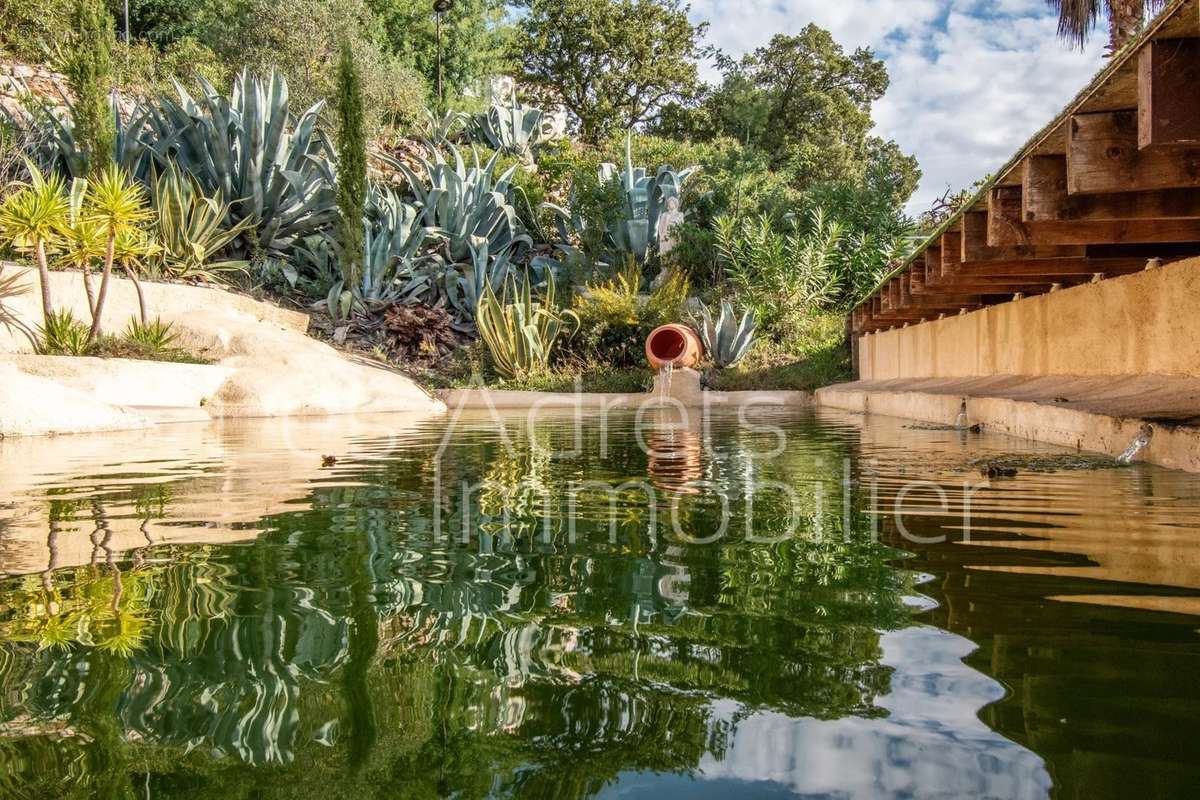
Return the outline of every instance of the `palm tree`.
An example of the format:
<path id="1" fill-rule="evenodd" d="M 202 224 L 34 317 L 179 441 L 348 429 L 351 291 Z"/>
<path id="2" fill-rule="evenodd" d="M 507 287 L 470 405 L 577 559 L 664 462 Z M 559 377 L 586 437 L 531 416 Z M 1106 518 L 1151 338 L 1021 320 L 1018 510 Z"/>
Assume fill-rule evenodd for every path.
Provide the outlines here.
<path id="1" fill-rule="evenodd" d="M 1109 22 L 1109 54 L 1115 54 L 1141 29 L 1147 11 L 1157 10 L 1166 0 L 1047 0 L 1050 6 L 1057 9 L 1059 13 L 1058 31 L 1061 38 L 1069 40 L 1082 47 L 1088 35 L 1095 26 L 1102 12 L 1106 10 Z"/>
<path id="2" fill-rule="evenodd" d="M 29 163 L 30 182 L 22 186 L 0 204 L 0 231 L 6 241 L 18 250 L 32 251 L 39 270 L 44 322 L 48 322 L 53 315 L 48 260 L 48 252 L 60 242 L 67 223 L 68 202 L 62 178 L 55 174 L 45 177 L 37 167 Z"/>
<path id="3" fill-rule="evenodd" d="M 96 297 L 91 275 L 91 266 L 102 259 L 105 253 L 106 236 L 103 228 L 85 215 L 85 203 L 88 180 L 83 178 L 77 178 L 72 181 L 69 197 L 69 208 L 66 230 L 66 241 L 61 256 L 63 261 L 81 271 L 90 313 L 94 318 L 96 307 Z"/>
<path id="4" fill-rule="evenodd" d="M 145 193 L 141 186 L 131 181 L 125 171 L 115 166 L 108 166 L 100 176 L 89 185 L 87 195 L 89 210 L 86 218 L 102 228 L 106 237 L 102 279 L 95 305 L 92 324 L 89 334 L 89 342 L 101 334 L 101 323 L 118 237 L 141 233 L 137 226 L 151 217 L 151 213 L 147 206 Z"/>

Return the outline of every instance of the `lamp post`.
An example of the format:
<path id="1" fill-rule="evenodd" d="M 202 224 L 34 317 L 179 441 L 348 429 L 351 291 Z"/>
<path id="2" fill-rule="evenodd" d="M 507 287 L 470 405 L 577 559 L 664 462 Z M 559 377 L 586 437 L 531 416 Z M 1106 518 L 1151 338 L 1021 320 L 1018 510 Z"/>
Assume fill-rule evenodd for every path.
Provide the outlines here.
<path id="1" fill-rule="evenodd" d="M 442 48 L 442 40 L 441 29 L 442 15 L 450 10 L 453 5 L 453 0 L 434 0 L 433 6 L 436 22 L 436 46 L 437 52 L 436 75 L 436 89 L 439 105 L 444 110 Z"/>

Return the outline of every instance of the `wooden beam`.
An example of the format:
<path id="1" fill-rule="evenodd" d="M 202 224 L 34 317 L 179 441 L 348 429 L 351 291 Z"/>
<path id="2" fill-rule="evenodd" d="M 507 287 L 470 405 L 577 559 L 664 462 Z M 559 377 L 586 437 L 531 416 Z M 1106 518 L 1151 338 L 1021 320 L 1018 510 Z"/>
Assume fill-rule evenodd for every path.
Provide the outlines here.
<path id="1" fill-rule="evenodd" d="M 1200 242 L 1200 218 L 1182 218 L 1178 219 L 1076 220 L 1022 223 L 1007 230 L 1011 238 L 1002 244 L 1022 244 L 1038 246 L 1140 243 L 1173 243 Z"/>
<path id="2" fill-rule="evenodd" d="M 1141 48 L 1138 61 L 1138 147 L 1143 150 L 1150 147 L 1200 146 L 1200 38 L 1152 40 Z"/>
<path id="3" fill-rule="evenodd" d="M 1138 146 L 1137 112 L 1131 110 L 1074 115 L 1068 122 L 1067 145 L 1067 189 L 1070 194 L 1090 194 L 1200 187 L 1200 148 L 1151 148 L 1141 151 Z"/>
<path id="4" fill-rule="evenodd" d="M 1022 186 L 995 186 L 988 194 L 988 210 L 986 242 L 988 246 L 995 247 L 1021 245 L 1020 227 L 1022 220 Z"/>
<path id="5" fill-rule="evenodd" d="M 954 274 L 961 262 L 962 234 L 954 230 L 947 230 L 940 239 L 941 267 L 939 281 L 943 280 Z"/>
<path id="6" fill-rule="evenodd" d="M 1059 258 L 1082 257 L 1086 254 L 1083 246 L 1040 246 L 1021 244 L 1002 246 L 992 246 L 988 244 L 989 212 L 972 212 L 965 213 L 962 219 L 961 261 L 963 265 L 975 262 L 988 261 L 1011 261 L 1044 258 Z"/>
<path id="7" fill-rule="evenodd" d="M 974 277 L 994 276 L 1011 278 L 1024 277 L 1035 277 L 1056 282 L 1076 276 L 1090 276 L 1097 272 L 1108 274 L 1127 274 L 1144 269 L 1147 259 L 1136 257 L 1132 258 L 1096 258 L 1042 259 L 1004 262 L 1000 261 L 965 264 L 960 268 L 959 275 Z"/>
<path id="8" fill-rule="evenodd" d="M 1200 217 L 1200 192 L 1190 189 L 1174 189 L 1146 192 L 1124 192 L 1094 195 L 1068 195 L 1067 190 L 1067 162 L 1065 156 L 1045 155 L 1026 158 L 1022 164 L 1022 222 L 1073 220 L 1160 219 Z"/>

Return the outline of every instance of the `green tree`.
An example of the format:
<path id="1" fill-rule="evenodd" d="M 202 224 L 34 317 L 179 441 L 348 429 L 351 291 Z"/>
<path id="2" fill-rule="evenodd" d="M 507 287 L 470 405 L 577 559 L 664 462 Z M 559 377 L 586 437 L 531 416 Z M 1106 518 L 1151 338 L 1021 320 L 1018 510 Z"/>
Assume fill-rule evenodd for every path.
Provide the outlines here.
<path id="1" fill-rule="evenodd" d="M 361 269 L 360 261 L 363 247 L 363 231 L 362 224 L 367 191 L 367 140 L 364 119 L 362 85 L 355 63 L 354 55 L 349 42 L 343 41 L 336 76 L 336 94 L 338 173 L 337 190 L 340 218 L 338 233 L 344 277 L 349 284 L 356 285 Z"/>
<path id="2" fill-rule="evenodd" d="M 722 56 L 718 62 L 723 74 L 723 82 L 704 99 L 701 116 L 687 133 L 701 137 L 725 134 L 768 153 L 772 168 L 786 168 L 797 175 L 802 183 L 862 176 L 870 157 L 871 105 L 885 94 L 889 81 L 885 65 L 866 47 L 847 54 L 827 31 L 811 23 L 795 36 L 777 34 L 769 43 L 737 60 Z"/>
<path id="3" fill-rule="evenodd" d="M 74 40 L 65 67 L 69 86 L 75 97 L 74 117 L 74 134 L 77 141 L 88 155 L 90 172 L 98 175 L 111 163 L 116 135 L 110 102 L 110 93 L 114 86 L 112 59 L 112 50 L 115 40 L 112 18 L 99 0 L 76 0 L 73 15 Z"/>
<path id="4" fill-rule="evenodd" d="M 443 15 L 441 23 L 443 88 L 445 98 L 456 97 L 482 80 L 509 71 L 507 47 L 512 28 L 506 21 L 506 3 L 502 0 L 455 0 Z M 436 98 L 437 64 L 437 25 L 432 0 L 368 0 L 368 5 L 382 25 L 387 48 L 404 60 L 424 79 L 429 95 Z"/>
<path id="5" fill-rule="evenodd" d="M 614 130 L 654 121 L 666 103 L 688 98 L 699 88 L 697 60 L 703 53 L 699 43 L 707 25 L 693 25 L 688 18 L 688 7 L 675 0 L 529 0 L 527 13 L 521 19 L 512 49 L 524 82 L 530 86 L 543 104 L 561 103 L 578 118 L 580 136 L 587 142 L 600 143 Z"/>

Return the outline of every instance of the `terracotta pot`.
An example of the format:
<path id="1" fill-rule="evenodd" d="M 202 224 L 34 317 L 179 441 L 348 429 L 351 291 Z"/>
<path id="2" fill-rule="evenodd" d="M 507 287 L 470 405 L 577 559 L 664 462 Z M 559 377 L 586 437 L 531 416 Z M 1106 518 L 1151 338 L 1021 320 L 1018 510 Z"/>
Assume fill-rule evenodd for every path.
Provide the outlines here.
<path id="1" fill-rule="evenodd" d="M 650 366 L 658 371 L 669 364 L 675 368 L 695 366 L 700 360 L 703 352 L 703 346 L 696 332 L 686 325 L 672 323 L 661 326 L 652 331 L 645 341 L 645 352 Z"/>

